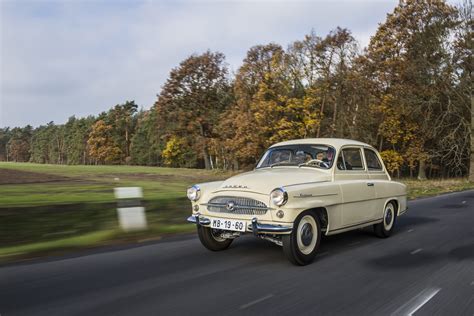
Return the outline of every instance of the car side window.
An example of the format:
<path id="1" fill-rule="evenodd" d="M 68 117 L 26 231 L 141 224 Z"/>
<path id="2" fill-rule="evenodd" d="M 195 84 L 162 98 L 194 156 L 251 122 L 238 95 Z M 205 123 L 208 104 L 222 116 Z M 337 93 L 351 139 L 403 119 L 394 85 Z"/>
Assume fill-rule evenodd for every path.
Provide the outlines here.
<path id="1" fill-rule="evenodd" d="M 383 169 L 382 166 L 382 165 L 376 153 L 372 150 L 368 149 L 364 149 L 364 152 L 367 165 L 369 171 L 379 171 Z"/>
<path id="2" fill-rule="evenodd" d="M 337 168 L 340 170 L 364 170 L 364 166 L 362 161 L 362 157 L 360 149 L 356 148 L 346 148 L 341 151 L 341 153 L 338 158 L 337 163 Z"/>

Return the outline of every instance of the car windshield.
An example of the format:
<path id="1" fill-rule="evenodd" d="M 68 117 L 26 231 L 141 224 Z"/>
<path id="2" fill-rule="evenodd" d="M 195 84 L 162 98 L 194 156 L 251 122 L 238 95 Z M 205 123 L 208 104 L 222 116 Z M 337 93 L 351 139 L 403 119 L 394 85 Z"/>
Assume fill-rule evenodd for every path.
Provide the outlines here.
<path id="1" fill-rule="evenodd" d="M 335 154 L 335 149 L 326 145 L 319 145 L 300 144 L 296 145 L 291 145 L 274 147 L 267 150 L 255 168 L 262 168 L 278 166 L 297 166 L 301 167 L 303 166 L 314 167 L 324 169 L 330 169 L 333 163 Z"/>

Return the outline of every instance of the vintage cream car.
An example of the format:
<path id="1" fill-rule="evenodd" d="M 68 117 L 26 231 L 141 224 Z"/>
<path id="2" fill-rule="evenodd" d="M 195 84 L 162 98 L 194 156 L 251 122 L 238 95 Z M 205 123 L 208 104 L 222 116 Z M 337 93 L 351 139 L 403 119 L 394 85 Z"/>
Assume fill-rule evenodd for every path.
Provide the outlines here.
<path id="1" fill-rule="evenodd" d="M 270 147 L 263 156 L 253 171 L 234 176 L 224 181 L 211 182 L 194 185 L 187 190 L 187 194 L 192 203 L 192 214 L 187 220 L 196 224 L 200 240 L 205 247 L 214 251 L 226 249 L 236 237 L 249 233 L 282 246 L 285 254 L 293 264 L 304 265 L 310 263 L 316 255 L 321 239 L 321 235 L 331 235 L 372 225 L 376 234 L 380 237 L 389 237 L 394 228 L 397 217 L 407 210 L 407 194 L 405 185 L 391 180 L 377 151 L 369 145 L 361 142 L 343 139 L 320 138 L 294 140 L 278 143 Z"/>

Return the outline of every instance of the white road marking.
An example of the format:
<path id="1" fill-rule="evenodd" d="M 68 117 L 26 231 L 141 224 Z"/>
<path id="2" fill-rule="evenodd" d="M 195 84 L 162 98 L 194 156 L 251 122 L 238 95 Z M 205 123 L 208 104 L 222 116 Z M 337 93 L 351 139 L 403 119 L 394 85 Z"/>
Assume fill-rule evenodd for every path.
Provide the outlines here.
<path id="1" fill-rule="evenodd" d="M 415 229 L 410 229 L 406 232 L 413 232 L 414 230 Z"/>
<path id="2" fill-rule="evenodd" d="M 423 306 L 437 294 L 441 289 L 439 288 L 430 288 L 424 290 L 414 297 L 407 302 L 394 312 L 391 314 L 392 316 L 405 315 L 411 316 Z"/>
<path id="3" fill-rule="evenodd" d="M 466 204 L 466 201 L 462 201 L 462 204 Z"/>
<path id="4" fill-rule="evenodd" d="M 268 294 L 268 295 L 253 301 L 246 304 L 240 306 L 240 309 L 245 309 L 249 307 L 259 303 L 272 297 L 273 297 L 273 294 Z"/>
<path id="5" fill-rule="evenodd" d="M 422 251 L 422 248 L 419 248 L 415 250 L 409 253 L 413 255 Z"/>

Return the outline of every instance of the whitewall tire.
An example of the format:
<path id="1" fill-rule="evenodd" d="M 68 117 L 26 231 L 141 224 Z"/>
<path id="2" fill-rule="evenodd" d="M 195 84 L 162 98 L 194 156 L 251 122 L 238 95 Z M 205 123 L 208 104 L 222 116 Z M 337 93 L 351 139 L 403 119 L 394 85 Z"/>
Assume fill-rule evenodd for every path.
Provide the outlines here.
<path id="1" fill-rule="evenodd" d="M 307 211 L 300 214 L 295 220 L 292 233 L 287 235 L 284 235 L 282 239 L 283 243 L 283 249 L 286 256 L 291 262 L 297 265 L 306 265 L 313 261 L 319 247 L 321 236 L 321 227 L 319 219 L 312 211 Z"/>
<path id="2" fill-rule="evenodd" d="M 396 206 L 394 202 L 390 201 L 385 206 L 383 214 L 382 222 L 375 225 L 374 226 L 374 230 L 377 236 L 382 238 L 386 238 L 390 236 L 394 229 L 396 221 L 397 215 L 397 210 Z"/>

